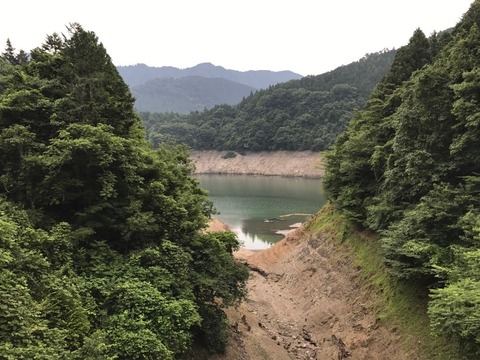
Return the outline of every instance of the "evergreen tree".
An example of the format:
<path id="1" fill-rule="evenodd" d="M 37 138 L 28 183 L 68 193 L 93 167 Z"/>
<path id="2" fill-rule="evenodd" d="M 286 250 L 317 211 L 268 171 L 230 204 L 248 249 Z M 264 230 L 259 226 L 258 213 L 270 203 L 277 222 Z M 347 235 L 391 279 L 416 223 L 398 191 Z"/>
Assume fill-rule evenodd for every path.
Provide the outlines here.
<path id="1" fill-rule="evenodd" d="M 366 103 L 365 110 L 354 115 L 344 134 L 338 137 L 332 151 L 327 156 L 328 165 L 327 172 L 324 182 L 324 187 L 330 195 L 348 214 L 351 219 L 358 223 L 375 228 L 383 227 L 390 221 L 389 216 L 384 214 L 380 215 L 381 209 L 378 204 L 373 208 L 376 213 L 375 218 L 367 219 L 366 207 L 374 205 L 374 197 L 379 190 L 379 181 L 383 176 L 392 151 L 392 145 L 391 141 L 394 133 L 394 122 L 390 118 L 401 104 L 403 94 L 401 89 L 397 90 L 399 86 L 409 79 L 413 72 L 426 65 L 429 59 L 429 43 L 421 30 L 417 29 L 407 45 L 398 50 L 393 63 L 391 69 L 378 85 Z"/>
<path id="2" fill-rule="evenodd" d="M 9 62 L 13 65 L 18 65 L 19 63 L 17 57 L 15 53 L 15 49 L 12 44 L 9 38 L 7 38 L 5 49 L 5 51 L 3 52 L 1 57 Z"/>
<path id="3" fill-rule="evenodd" d="M 432 291 L 428 310 L 433 333 L 445 334 L 460 342 L 468 359 L 480 356 L 480 339 L 478 335 L 480 326 L 479 311 L 480 278 L 478 272 L 479 251 L 478 221 L 480 212 L 479 161 L 480 136 L 478 123 L 479 103 L 478 92 L 480 1 L 476 0 L 455 29 L 438 39 L 434 36 L 430 52 L 424 36 L 417 30 L 411 40 L 410 48 L 400 49 L 390 72 L 379 85 L 368 101 L 366 108 L 352 119 L 345 133 L 340 136 L 328 158 L 325 185 L 331 199 L 353 219 L 362 225 L 379 231 L 385 260 L 394 275 L 428 286 Z"/>
<path id="4" fill-rule="evenodd" d="M 214 209 L 205 192 L 191 176 L 192 169 L 186 148 L 166 144 L 154 151 L 146 140 L 140 120 L 133 108 L 133 98 L 94 33 L 86 31 L 78 24 L 69 26 L 70 36 L 61 41 L 55 34 L 47 38 L 47 43 L 33 50 L 25 65 L 16 66 L 0 58 L 0 308 L 7 310 L 0 313 L 0 353 L 6 358 L 118 359 L 177 358 L 188 352 L 194 341 L 213 350 L 222 350 L 225 345 L 225 315 L 222 307 L 232 305 L 245 297 L 246 267 L 235 262 L 231 252 L 240 245 L 233 235 L 204 234 L 203 230 Z"/>

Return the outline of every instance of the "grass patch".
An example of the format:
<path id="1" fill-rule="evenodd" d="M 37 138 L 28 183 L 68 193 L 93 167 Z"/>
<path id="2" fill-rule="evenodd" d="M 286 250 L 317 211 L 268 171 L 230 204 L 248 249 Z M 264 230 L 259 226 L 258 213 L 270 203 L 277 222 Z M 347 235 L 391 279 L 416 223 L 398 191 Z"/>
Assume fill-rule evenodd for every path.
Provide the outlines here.
<path id="1" fill-rule="evenodd" d="M 222 159 L 229 159 L 234 158 L 238 155 L 236 153 L 232 151 L 229 151 L 225 153 L 222 157 Z"/>
<path id="2" fill-rule="evenodd" d="M 364 287 L 368 288 L 375 300 L 375 314 L 381 323 L 396 327 L 400 333 L 406 350 L 420 349 L 422 358 L 432 360 L 462 360 L 457 344 L 451 339 L 435 337 L 430 334 L 429 318 L 427 314 L 428 298 L 428 288 L 423 284 L 416 284 L 398 279 L 390 274 L 383 261 L 382 248 L 377 235 L 371 232 L 361 231 L 344 219 L 340 212 L 335 210 L 333 205 L 327 203 L 322 210 L 306 224 L 306 228 L 309 233 L 314 234 L 321 232 L 329 238 L 337 241 L 340 249 L 353 254 L 355 261 L 355 266 L 360 269 L 361 277 Z"/>

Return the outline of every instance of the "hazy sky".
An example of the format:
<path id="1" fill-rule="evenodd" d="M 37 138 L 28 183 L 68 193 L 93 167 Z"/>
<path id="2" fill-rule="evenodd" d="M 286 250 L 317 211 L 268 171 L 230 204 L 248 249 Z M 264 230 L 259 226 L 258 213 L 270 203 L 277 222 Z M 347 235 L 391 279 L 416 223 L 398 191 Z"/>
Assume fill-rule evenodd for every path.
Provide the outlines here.
<path id="1" fill-rule="evenodd" d="M 73 22 L 79 22 L 84 29 L 94 31 L 108 51 L 115 65 L 128 65 L 144 63 L 150 66 L 172 66 L 183 68 L 206 62 L 236 70 L 290 70 L 303 75 L 317 75 L 360 59 L 363 55 L 387 48 L 397 48 L 406 44 L 416 28 L 421 28 L 427 36 L 434 32 L 455 26 L 474 0 L 240 0 L 139 0 L 133 1 L 81 0 L 12 0 L 2 3 L 0 21 L 0 45 L 3 50 L 6 39 L 10 38 L 14 47 L 28 51 L 42 44 L 48 33 L 66 33 L 66 25 Z"/>

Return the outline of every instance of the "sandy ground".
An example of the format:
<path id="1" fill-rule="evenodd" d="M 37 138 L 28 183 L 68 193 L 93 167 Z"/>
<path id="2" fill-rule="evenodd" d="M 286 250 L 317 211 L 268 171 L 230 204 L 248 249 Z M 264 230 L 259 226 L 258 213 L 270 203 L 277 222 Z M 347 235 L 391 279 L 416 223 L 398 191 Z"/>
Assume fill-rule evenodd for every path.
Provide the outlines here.
<path id="1" fill-rule="evenodd" d="M 215 219 L 211 219 L 206 230 L 207 232 L 211 232 L 226 231 L 230 230 L 229 226 L 221 221 L 217 219 L 213 218 Z"/>
<path id="2" fill-rule="evenodd" d="M 284 151 L 268 152 L 248 153 L 244 155 L 237 153 L 237 157 L 225 159 L 222 157 L 228 152 L 224 151 L 193 151 L 190 157 L 196 166 L 195 174 L 211 174 L 215 173 L 232 174 L 248 174 L 265 175 L 288 176 L 297 176 L 313 178 L 319 178 L 324 176 L 323 158 L 321 154 L 317 152 L 306 151 L 302 152 L 292 152 Z"/>
<path id="3" fill-rule="evenodd" d="M 264 359 L 280 360 L 287 359 L 303 359 L 340 360 L 344 359 L 367 360 L 418 360 L 415 351 L 408 353 L 402 349 L 401 342 L 395 328 L 384 327 L 373 315 L 375 296 L 362 286 L 357 269 L 352 266 L 354 262 L 351 254 L 339 248 L 328 235 L 321 233 L 314 235 L 307 234 L 301 226 L 292 232 L 283 240 L 266 250 L 258 251 L 241 249 L 234 255 L 249 266 L 251 275 L 248 284 L 249 298 L 235 309 L 228 309 L 227 313 L 231 327 L 231 343 L 224 355 L 217 355 L 212 358 L 217 360 L 238 359 L 249 360 Z"/>

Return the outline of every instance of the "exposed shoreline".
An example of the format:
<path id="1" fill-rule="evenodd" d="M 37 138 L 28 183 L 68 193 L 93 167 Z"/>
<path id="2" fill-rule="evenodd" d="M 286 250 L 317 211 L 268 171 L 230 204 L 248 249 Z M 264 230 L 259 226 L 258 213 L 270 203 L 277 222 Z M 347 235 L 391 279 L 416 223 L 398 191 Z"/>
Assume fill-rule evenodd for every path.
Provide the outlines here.
<path id="1" fill-rule="evenodd" d="M 194 174 L 232 174 L 255 175 L 295 177 L 318 178 L 322 178 L 324 174 L 323 156 L 319 152 L 305 151 L 300 152 L 284 151 L 262 152 L 254 152 L 242 154 L 235 152 L 235 157 L 225 158 L 225 155 L 230 151 L 192 151 L 190 158 L 195 165 L 195 169 Z"/>
<path id="2" fill-rule="evenodd" d="M 224 158 L 229 151 L 218 151 L 210 150 L 208 151 L 192 151 L 190 158 L 195 165 L 195 169 L 194 174 L 220 174 L 243 175 L 279 176 L 290 177 L 321 178 L 324 176 L 324 171 L 323 156 L 317 152 L 307 151 L 299 152 L 285 151 L 263 152 L 254 152 L 242 154 L 235 152 L 235 157 Z M 230 230 L 228 226 L 217 218 L 212 218 L 208 226 L 207 231 L 223 231 Z M 278 233 L 285 235 L 296 229 L 286 229 Z"/>
<path id="3" fill-rule="evenodd" d="M 284 232 L 285 238 L 265 250 L 252 250 L 241 248 L 234 252 L 234 256 L 250 268 L 250 277 L 247 284 L 248 298 L 236 307 L 226 309 L 230 330 L 230 344 L 224 354 L 211 355 L 208 360 L 243 360 L 266 359 L 284 360 L 299 359 L 344 359 L 348 356 L 357 359 L 381 360 L 387 354 L 390 359 L 421 359 L 415 354 L 417 349 L 404 350 L 396 329 L 388 325 L 380 325 L 375 314 L 375 303 L 372 299 L 371 288 L 361 288 L 358 267 L 349 265 L 355 263 L 355 257 L 347 249 L 338 246 L 338 242 L 329 230 L 307 230 L 303 224 L 297 223 Z M 317 153 L 304 153 L 282 152 L 249 154 L 228 159 L 222 159 L 226 152 L 209 152 L 192 153 L 192 159 L 197 167 L 197 174 L 217 173 L 224 174 L 245 174 L 312 177 L 319 178 L 324 174 L 321 155 Z M 227 231 L 229 226 L 216 219 L 212 219 L 208 231 Z M 320 211 L 311 222 L 323 216 Z"/>

